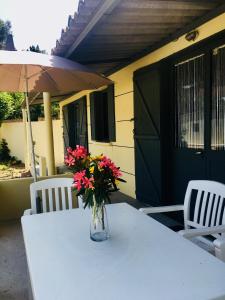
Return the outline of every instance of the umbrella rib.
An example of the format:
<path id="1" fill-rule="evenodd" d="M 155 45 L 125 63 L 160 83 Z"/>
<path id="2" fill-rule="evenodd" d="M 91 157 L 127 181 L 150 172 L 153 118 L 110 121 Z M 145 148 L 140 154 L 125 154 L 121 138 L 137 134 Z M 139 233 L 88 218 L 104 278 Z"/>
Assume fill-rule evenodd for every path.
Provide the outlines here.
<path id="1" fill-rule="evenodd" d="M 29 77 L 27 78 L 30 79 L 33 77 L 34 77 L 39 74 L 42 74 L 48 71 L 48 70 L 43 68 L 42 66 L 38 65 L 42 70 L 42 72 L 38 72 L 34 73 Z"/>
<path id="2" fill-rule="evenodd" d="M 23 66 L 22 64 L 20 71 L 20 74 L 18 82 L 18 90 L 19 90 L 21 79 L 21 77 Z"/>
<path id="3" fill-rule="evenodd" d="M 42 93 L 40 92 L 39 92 L 30 100 L 30 104 L 32 104 L 35 99 Z"/>
<path id="4" fill-rule="evenodd" d="M 71 72 L 72 75 L 75 79 L 79 79 L 82 83 L 90 85 L 92 85 L 91 89 L 96 89 L 99 88 L 95 85 L 91 83 L 87 80 L 84 78 L 86 77 L 82 78 L 84 77 L 80 77 L 76 74 L 72 72 L 72 74 Z M 86 73 L 81 71 L 80 72 L 85 74 Z M 90 72 L 88 73 L 86 72 L 88 74 L 92 74 Z"/>
<path id="5" fill-rule="evenodd" d="M 52 82 L 54 85 L 57 91 L 59 91 L 59 90 L 56 83 L 49 73 L 47 71 L 49 70 L 45 70 L 41 65 L 40 68 L 44 71 L 42 72 L 46 72 L 46 74 Z"/>

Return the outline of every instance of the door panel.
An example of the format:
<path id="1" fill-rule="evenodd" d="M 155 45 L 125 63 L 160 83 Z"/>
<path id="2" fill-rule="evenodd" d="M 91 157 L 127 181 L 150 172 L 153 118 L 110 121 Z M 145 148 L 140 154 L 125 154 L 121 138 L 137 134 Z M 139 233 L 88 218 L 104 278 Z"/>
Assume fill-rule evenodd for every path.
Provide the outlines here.
<path id="1" fill-rule="evenodd" d="M 79 105 L 77 109 L 78 109 L 77 116 L 78 114 L 77 118 L 79 118 L 79 122 L 77 122 L 77 126 L 78 130 L 77 138 L 79 142 L 79 145 L 82 145 L 88 148 L 88 139 L 87 120 L 87 112 L 86 97 L 83 97 L 83 98 L 78 101 L 77 101 Z"/>
<path id="2" fill-rule="evenodd" d="M 208 175 L 209 179 L 219 181 L 225 184 L 225 46 L 224 46 L 213 49 L 212 54 L 212 83 L 211 106 L 211 137 L 210 146 L 207 154 L 208 160 Z"/>
<path id="3" fill-rule="evenodd" d="M 137 199 L 145 203 L 148 203 L 152 205 L 159 205 L 161 200 L 161 154 L 160 131 L 160 78 L 158 70 L 153 69 L 141 74 L 135 75 L 134 82 L 134 121 L 135 119 L 134 128 L 135 150 L 135 164 L 136 186 L 136 193 Z"/>
<path id="4" fill-rule="evenodd" d="M 78 100 L 65 106 L 64 105 L 63 111 L 64 121 L 63 128 L 64 142 L 65 148 L 70 147 L 75 148 L 77 144 L 78 145 L 82 145 L 83 146 L 88 147 L 87 122 L 87 116 L 86 97 L 83 97 Z"/>
<path id="5" fill-rule="evenodd" d="M 173 155 L 172 168 L 172 191 L 173 203 L 183 203 L 185 191 L 189 180 L 200 179 L 204 179 L 217 181 L 225 183 L 225 46 L 214 49 L 207 49 L 204 54 L 199 56 L 177 64 L 175 68 L 184 70 L 176 70 L 175 77 L 175 108 L 176 108 L 174 121 L 175 125 Z"/>
<path id="6" fill-rule="evenodd" d="M 77 132 L 76 125 L 77 127 L 76 121 L 77 123 L 76 111 L 75 107 L 76 107 L 74 103 L 70 103 L 68 106 L 68 127 L 69 141 L 69 145 L 72 149 L 73 148 L 76 146 L 77 136 Z"/>
<path id="7" fill-rule="evenodd" d="M 63 106 L 62 110 L 63 114 L 63 134 L 64 148 L 64 152 L 66 155 L 67 150 L 66 150 L 69 146 L 69 135 L 68 114 L 68 106 Z"/>
<path id="8" fill-rule="evenodd" d="M 171 174 L 173 179 L 172 182 L 172 193 L 171 204 L 183 204 L 185 194 L 188 183 L 191 180 L 200 180 L 207 179 L 206 174 L 207 167 L 206 166 L 206 157 L 203 152 L 190 149 L 176 150 L 175 148 L 173 155 L 173 164 L 171 170 Z"/>
<path id="9" fill-rule="evenodd" d="M 188 182 L 195 179 L 206 179 L 206 167 L 205 140 L 205 75 L 205 71 L 204 67 L 205 63 L 205 58 L 202 54 L 196 57 L 191 57 L 190 59 L 177 63 L 174 67 L 175 95 L 174 93 L 175 101 L 175 126 L 173 151 L 172 180 L 172 200 L 173 204 L 179 203 L 183 203 L 185 193 Z"/>

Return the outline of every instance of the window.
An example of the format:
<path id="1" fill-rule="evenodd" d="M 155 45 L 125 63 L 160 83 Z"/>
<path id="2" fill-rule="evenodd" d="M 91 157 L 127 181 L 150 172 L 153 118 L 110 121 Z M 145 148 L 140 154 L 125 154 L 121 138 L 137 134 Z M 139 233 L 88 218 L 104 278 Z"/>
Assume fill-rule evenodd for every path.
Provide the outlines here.
<path id="1" fill-rule="evenodd" d="M 92 140 L 103 142 L 115 141 L 115 114 L 114 91 L 114 85 L 110 85 L 108 88 L 102 91 L 94 92 L 90 94 L 90 99 L 91 121 L 91 132 Z"/>
<path id="2" fill-rule="evenodd" d="M 212 73 L 212 106 L 211 141 L 211 150 L 225 150 L 225 46 L 217 48 L 213 50 L 212 66 L 213 68 Z"/>
<path id="3" fill-rule="evenodd" d="M 200 56 L 192 58 L 186 61 L 180 63 L 175 66 L 176 90 L 175 89 L 176 95 L 176 147 L 181 148 L 187 148 L 200 149 L 204 148 L 204 78 L 204 55 L 200 55 Z"/>

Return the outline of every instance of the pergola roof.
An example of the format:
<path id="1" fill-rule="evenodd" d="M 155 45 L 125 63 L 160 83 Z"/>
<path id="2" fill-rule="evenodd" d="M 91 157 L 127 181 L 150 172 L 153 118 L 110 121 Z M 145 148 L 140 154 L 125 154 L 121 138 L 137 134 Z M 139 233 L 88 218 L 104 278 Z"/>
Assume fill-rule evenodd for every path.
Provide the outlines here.
<path id="1" fill-rule="evenodd" d="M 66 57 L 83 64 L 87 65 L 97 71 L 108 75 L 121 66 L 128 64 L 133 60 L 144 55 L 195 28 L 201 24 L 225 11 L 225 7 L 224 0 L 192 0 L 175 1 L 173 0 L 156 0 L 158 1 L 144 0 L 84 0 L 79 2 L 78 11 L 73 17 L 69 16 L 67 29 L 63 30 L 60 38 L 56 43 L 56 47 L 52 50 L 52 54 Z"/>

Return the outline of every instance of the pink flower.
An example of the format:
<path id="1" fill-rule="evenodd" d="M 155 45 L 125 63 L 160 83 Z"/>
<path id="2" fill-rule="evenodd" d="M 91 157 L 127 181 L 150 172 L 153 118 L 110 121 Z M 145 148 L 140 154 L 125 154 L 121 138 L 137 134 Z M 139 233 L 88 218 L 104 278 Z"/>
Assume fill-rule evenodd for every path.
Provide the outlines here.
<path id="1" fill-rule="evenodd" d="M 78 181 L 82 180 L 82 178 L 86 175 L 86 171 L 84 169 L 83 171 L 77 172 L 74 174 L 74 181 Z"/>
<path id="2" fill-rule="evenodd" d="M 72 150 L 73 151 L 71 147 L 69 147 L 66 149 L 68 154 L 72 154 Z"/>
<path id="3" fill-rule="evenodd" d="M 121 176 L 122 176 L 122 174 L 119 169 L 120 168 L 115 167 L 117 166 L 108 158 L 109 157 L 103 156 L 102 160 L 99 163 L 100 168 L 109 168 L 111 170 L 114 177 L 117 178 Z"/>
<path id="4" fill-rule="evenodd" d="M 86 175 L 86 171 L 84 170 L 85 171 L 76 172 L 74 175 L 74 187 L 79 191 L 83 188 L 88 188 L 92 189 L 94 188 L 93 184 L 94 182 L 94 178 L 90 177 L 92 178 L 87 178 Z"/>
<path id="5" fill-rule="evenodd" d="M 77 159 L 82 159 L 86 157 L 88 153 L 87 154 L 87 149 L 83 146 L 81 146 L 77 145 L 75 149 L 72 151 L 72 155 Z"/>
<path id="6" fill-rule="evenodd" d="M 75 159 L 74 161 L 73 155 L 72 157 L 69 153 L 66 157 L 65 155 L 65 164 L 69 166 L 73 166 L 75 163 Z"/>

